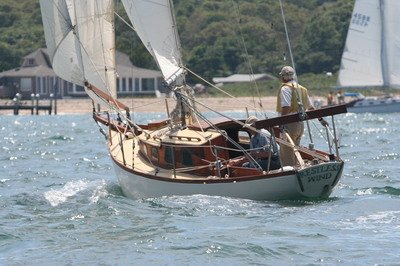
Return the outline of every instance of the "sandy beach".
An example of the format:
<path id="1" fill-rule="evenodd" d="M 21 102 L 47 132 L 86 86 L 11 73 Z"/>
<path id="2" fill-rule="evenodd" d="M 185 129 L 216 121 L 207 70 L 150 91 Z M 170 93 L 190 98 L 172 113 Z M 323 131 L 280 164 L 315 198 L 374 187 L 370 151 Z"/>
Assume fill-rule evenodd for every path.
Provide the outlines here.
<path id="1" fill-rule="evenodd" d="M 256 108 L 268 111 L 275 111 L 276 105 L 276 97 L 262 97 L 261 102 L 262 108 L 260 108 L 260 102 L 258 98 L 249 97 L 231 98 L 226 97 L 222 98 L 202 97 L 198 97 L 196 105 L 199 110 L 203 111 L 207 111 L 211 108 L 218 111 L 246 111 L 246 107 L 250 111 L 255 110 Z M 174 99 L 168 98 L 169 99 L 153 98 L 123 98 L 118 100 L 130 107 L 133 112 L 166 112 L 167 108 L 171 111 L 175 105 Z M 61 115 L 64 114 L 83 114 L 92 112 L 92 103 L 90 99 L 59 99 L 57 102 L 57 114 Z M 12 105 L 12 100 L 0 100 L 0 105 Z M 0 114 L 12 114 L 13 110 L 0 110 Z M 40 105 L 49 105 L 49 100 L 41 100 Z M 30 114 L 30 111 L 21 109 L 20 114 Z M 31 105 L 31 101 L 22 101 L 22 104 Z M 40 114 L 45 114 L 45 111 L 41 111 Z"/>
<path id="2" fill-rule="evenodd" d="M 233 98 L 216 98 L 201 97 L 196 98 L 198 110 L 206 111 L 210 108 L 220 111 L 246 110 L 246 106 L 250 110 L 255 110 L 254 106 L 259 106 L 259 102 L 258 98 L 249 97 Z M 162 112 L 173 109 L 175 105 L 175 100 L 170 98 L 166 99 L 156 98 L 123 98 L 118 100 L 127 106 L 134 112 Z M 92 112 L 92 101 L 89 99 L 59 99 L 57 102 L 57 114 L 83 114 Z M 276 102 L 276 97 L 265 97 L 260 100 L 264 110 L 271 111 L 275 110 Z M 13 105 L 12 100 L 4 100 L 0 100 L 0 105 Z M 13 110 L 0 110 L 0 114 L 12 114 Z M 49 100 L 41 100 L 39 105 L 48 105 L 50 104 Z M 21 105 L 32 105 L 31 101 L 22 101 Z M 30 114 L 30 111 L 21 109 L 20 114 Z M 46 112 L 42 110 L 40 114 L 44 114 Z"/>

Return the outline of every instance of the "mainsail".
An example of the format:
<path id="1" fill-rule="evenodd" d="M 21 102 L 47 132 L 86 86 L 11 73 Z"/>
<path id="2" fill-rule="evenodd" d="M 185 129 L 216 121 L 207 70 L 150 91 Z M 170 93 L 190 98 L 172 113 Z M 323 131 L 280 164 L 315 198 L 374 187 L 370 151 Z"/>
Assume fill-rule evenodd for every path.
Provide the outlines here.
<path id="1" fill-rule="evenodd" d="M 104 96 L 116 97 L 115 43 L 114 22 L 114 9 L 113 0 L 83 0 L 79 1 L 69 0 L 40 0 L 41 10 L 45 34 L 46 42 L 49 52 L 53 68 L 57 75 L 63 79 L 78 85 L 83 86 L 87 82 L 101 90 L 97 93 L 85 87 L 87 93 L 96 103 L 104 103 Z"/>
<path id="2" fill-rule="evenodd" d="M 173 8 L 171 0 L 139 0 L 135 1 L 129 0 L 122 0 L 125 9 L 138 35 L 146 47 L 157 63 L 164 77 L 165 81 L 169 84 L 175 82 L 178 84 L 183 80 L 183 72 L 179 39 L 173 13 Z"/>
<path id="3" fill-rule="evenodd" d="M 397 15 L 400 10 L 400 1 L 392 0 L 356 0 L 350 23 L 338 78 L 338 87 L 369 87 L 373 86 L 392 87 L 400 87 L 400 46 L 400 38 L 399 33 L 400 17 Z"/>

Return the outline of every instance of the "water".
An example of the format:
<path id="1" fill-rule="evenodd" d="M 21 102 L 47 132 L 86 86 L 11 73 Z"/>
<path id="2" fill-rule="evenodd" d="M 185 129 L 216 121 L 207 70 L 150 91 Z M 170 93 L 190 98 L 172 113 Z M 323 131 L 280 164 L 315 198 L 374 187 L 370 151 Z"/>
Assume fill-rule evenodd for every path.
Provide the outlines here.
<path id="1" fill-rule="evenodd" d="M 336 121 L 342 133 L 340 153 L 346 162 L 343 178 L 329 200 L 315 202 L 293 201 L 270 202 L 205 196 L 168 197 L 142 200 L 132 200 L 123 196 L 113 171 L 107 152 L 104 138 L 88 115 L 62 116 L 0 116 L 0 209 L 0 265 L 218 265 L 281 265 L 294 264 L 331 265 L 342 264 L 347 265 L 400 264 L 400 179 L 399 174 L 400 114 L 341 114 Z M 159 114 L 142 114 L 137 120 L 157 119 Z M 324 140 L 317 138 L 316 143 Z"/>

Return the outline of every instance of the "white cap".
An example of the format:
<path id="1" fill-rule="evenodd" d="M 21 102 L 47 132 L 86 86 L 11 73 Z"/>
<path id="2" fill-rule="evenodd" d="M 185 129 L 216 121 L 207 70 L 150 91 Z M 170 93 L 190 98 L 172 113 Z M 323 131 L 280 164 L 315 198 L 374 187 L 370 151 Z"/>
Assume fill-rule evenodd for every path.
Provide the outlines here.
<path id="1" fill-rule="evenodd" d="M 290 66 L 284 66 L 281 70 L 279 74 L 281 76 L 289 76 L 289 77 L 293 76 L 295 72 L 293 68 Z"/>
<path id="2" fill-rule="evenodd" d="M 245 124 L 243 127 L 249 127 L 253 125 L 257 120 L 258 122 L 258 118 L 255 116 L 250 116 L 246 119 Z"/>

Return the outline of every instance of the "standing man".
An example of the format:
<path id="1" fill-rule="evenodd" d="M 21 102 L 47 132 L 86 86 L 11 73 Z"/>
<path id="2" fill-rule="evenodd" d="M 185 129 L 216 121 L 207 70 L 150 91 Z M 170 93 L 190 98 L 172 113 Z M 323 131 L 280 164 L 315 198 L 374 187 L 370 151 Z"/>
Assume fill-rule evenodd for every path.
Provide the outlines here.
<path id="1" fill-rule="evenodd" d="M 281 78 L 282 84 L 277 97 L 277 112 L 283 115 L 302 112 L 301 105 L 303 106 L 303 111 L 312 110 L 314 109 L 306 88 L 295 82 L 295 70 L 290 66 L 284 66 L 281 70 L 279 74 Z M 301 138 L 304 131 L 304 123 L 301 121 L 284 125 L 284 129 L 289 135 L 296 146 L 300 145 Z M 281 145 L 281 160 L 283 166 L 294 166 L 296 163 L 295 155 L 292 148 L 285 145 Z"/>

